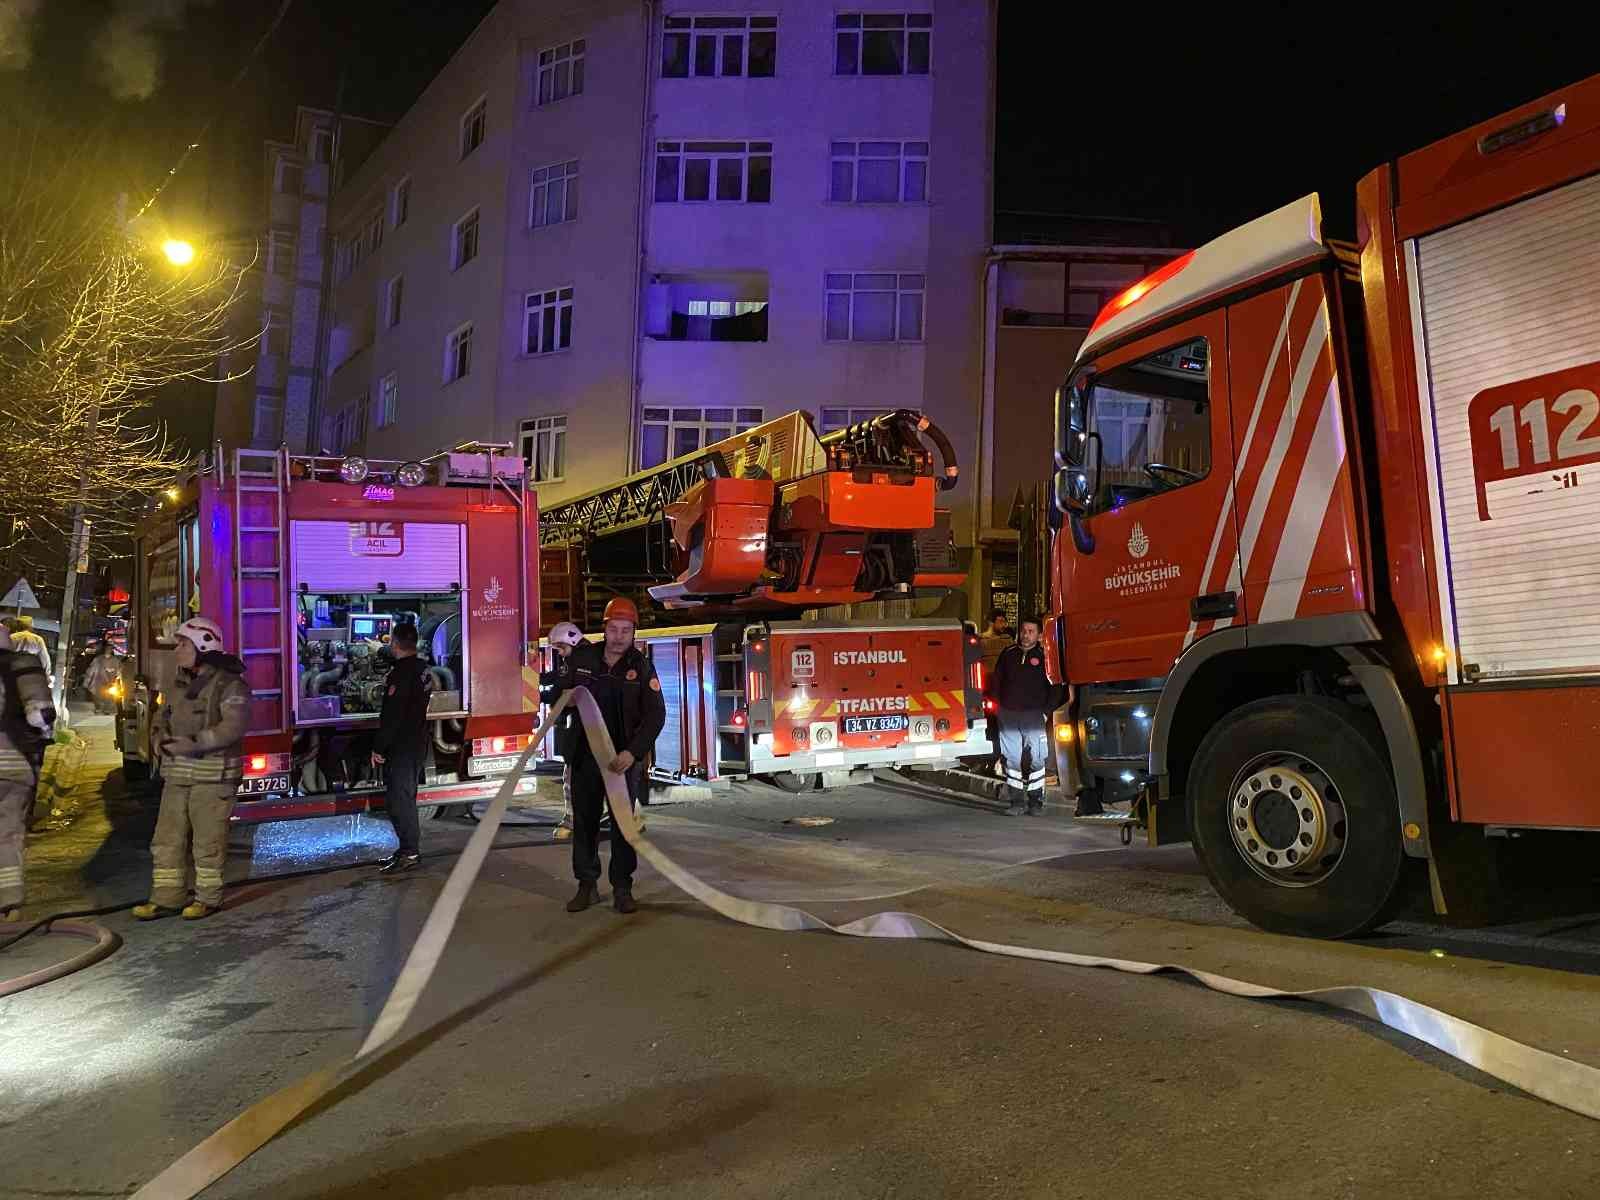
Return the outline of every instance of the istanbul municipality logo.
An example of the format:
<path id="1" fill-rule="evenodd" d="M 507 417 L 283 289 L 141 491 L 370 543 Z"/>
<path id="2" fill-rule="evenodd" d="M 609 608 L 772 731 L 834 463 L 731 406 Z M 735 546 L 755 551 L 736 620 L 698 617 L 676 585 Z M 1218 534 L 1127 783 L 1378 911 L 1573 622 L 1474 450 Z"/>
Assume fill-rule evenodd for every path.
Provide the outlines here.
<path id="1" fill-rule="evenodd" d="M 1150 550 L 1150 542 L 1140 523 L 1136 522 L 1132 528 L 1127 547 L 1131 556 L 1136 559 L 1143 559 Z"/>

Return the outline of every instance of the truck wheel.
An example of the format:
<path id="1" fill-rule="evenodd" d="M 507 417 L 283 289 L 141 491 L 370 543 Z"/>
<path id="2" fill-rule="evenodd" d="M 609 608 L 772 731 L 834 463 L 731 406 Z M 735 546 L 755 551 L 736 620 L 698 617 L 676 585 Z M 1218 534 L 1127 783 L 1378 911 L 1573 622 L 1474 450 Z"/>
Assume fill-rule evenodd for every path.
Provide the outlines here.
<path id="1" fill-rule="evenodd" d="M 1348 705 L 1320 697 L 1281 696 L 1246 704 L 1220 720 L 1202 741 L 1190 769 L 1186 799 L 1187 816 L 1195 850 L 1213 885 L 1233 910 L 1260 927 L 1273 932 L 1328 938 L 1353 937 L 1387 921 L 1397 900 L 1403 864 L 1400 822 L 1391 769 L 1376 722 Z"/>
<path id="2" fill-rule="evenodd" d="M 765 776 L 769 781 L 784 791 L 797 794 L 814 790 L 818 777 L 817 772 L 782 772 Z"/>

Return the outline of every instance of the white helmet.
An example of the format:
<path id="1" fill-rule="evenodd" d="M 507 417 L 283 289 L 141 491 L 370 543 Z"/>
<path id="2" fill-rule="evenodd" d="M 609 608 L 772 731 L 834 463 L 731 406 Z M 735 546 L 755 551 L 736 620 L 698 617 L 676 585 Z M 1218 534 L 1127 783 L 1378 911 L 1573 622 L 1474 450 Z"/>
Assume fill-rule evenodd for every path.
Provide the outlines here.
<path id="1" fill-rule="evenodd" d="M 176 630 L 176 636 L 188 639 L 200 653 L 223 650 L 223 636 L 221 627 L 214 621 L 200 616 L 183 622 Z"/>
<path id="2" fill-rule="evenodd" d="M 560 644 L 575 646 L 584 641 L 582 631 L 574 622 L 564 621 L 556 624 L 550 631 L 549 640 L 552 646 Z"/>

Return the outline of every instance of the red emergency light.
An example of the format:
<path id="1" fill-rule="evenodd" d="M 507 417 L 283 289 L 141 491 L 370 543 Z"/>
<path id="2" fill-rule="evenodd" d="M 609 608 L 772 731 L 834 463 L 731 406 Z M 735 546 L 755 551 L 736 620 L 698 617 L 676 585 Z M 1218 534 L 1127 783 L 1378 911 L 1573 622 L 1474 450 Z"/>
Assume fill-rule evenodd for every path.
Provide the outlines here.
<path id="1" fill-rule="evenodd" d="M 252 773 L 262 773 L 266 771 L 267 767 L 267 756 L 263 755 L 254 755 L 250 757 L 249 768 Z"/>
<path id="2" fill-rule="evenodd" d="M 746 714 L 742 711 L 738 711 L 733 714 L 732 721 L 733 725 L 741 728 L 745 726 L 746 722 Z"/>
<path id="3" fill-rule="evenodd" d="M 1142 299 L 1157 287 L 1177 275 L 1191 263 L 1195 253 L 1191 251 L 1168 263 L 1123 291 L 1106 304 L 1094 321 L 1090 328 L 1091 335 L 1102 325 Z"/>

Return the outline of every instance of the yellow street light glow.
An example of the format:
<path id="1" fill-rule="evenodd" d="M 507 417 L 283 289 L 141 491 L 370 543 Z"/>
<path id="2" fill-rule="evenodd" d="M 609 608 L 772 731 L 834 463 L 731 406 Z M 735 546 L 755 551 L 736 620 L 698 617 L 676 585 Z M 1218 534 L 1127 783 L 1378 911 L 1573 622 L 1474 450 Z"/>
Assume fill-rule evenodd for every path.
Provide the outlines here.
<path id="1" fill-rule="evenodd" d="M 191 243 L 186 241 L 169 239 L 163 243 L 162 248 L 163 252 L 171 263 L 176 266 L 185 266 L 190 264 L 195 256 L 195 250 Z"/>
<path id="2" fill-rule="evenodd" d="M 167 499 L 175 503 L 179 498 L 180 493 L 178 487 L 168 487 L 165 491 L 165 495 Z"/>

